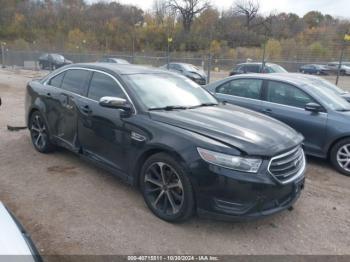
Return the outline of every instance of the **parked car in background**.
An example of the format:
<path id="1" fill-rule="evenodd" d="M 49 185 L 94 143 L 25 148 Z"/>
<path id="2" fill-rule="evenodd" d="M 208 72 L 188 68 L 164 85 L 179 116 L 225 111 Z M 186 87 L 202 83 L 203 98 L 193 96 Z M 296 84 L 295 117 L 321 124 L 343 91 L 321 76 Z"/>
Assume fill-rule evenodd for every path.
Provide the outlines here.
<path id="1" fill-rule="evenodd" d="M 345 62 L 344 64 L 343 62 L 340 68 L 340 75 L 344 76 L 345 75 L 350 75 L 350 65 L 347 65 L 349 64 Z M 327 68 L 334 74 L 337 74 L 339 66 L 339 62 L 332 62 L 327 64 Z"/>
<path id="2" fill-rule="evenodd" d="M 98 62 L 110 63 L 123 64 L 130 64 L 127 60 L 118 58 L 114 58 L 104 57 L 106 58 L 102 58 L 97 61 Z"/>
<path id="3" fill-rule="evenodd" d="M 300 72 L 304 74 L 310 74 L 323 75 L 327 75 L 330 73 L 330 69 L 326 66 L 325 65 L 311 64 L 306 64 L 308 65 L 304 65 L 299 68 L 299 72 Z"/>
<path id="4" fill-rule="evenodd" d="M 0 256 L 1 260 L 4 259 L 3 261 L 20 261 L 37 262 L 41 262 L 42 260 L 34 244 L 31 239 L 22 226 L 13 214 L 0 202 Z"/>
<path id="5" fill-rule="evenodd" d="M 59 54 L 51 53 L 45 53 L 40 56 L 38 60 L 40 69 L 54 70 L 66 65 L 74 63 L 63 56 Z"/>
<path id="6" fill-rule="evenodd" d="M 196 211 L 200 214 L 210 215 L 233 219 L 245 219 L 256 218 L 272 214 L 291 207 L 298 198 L 304 185 L 305 157 L 301 146 L 303 139 L 302 135 L 279 121 L 247 109 L 227 104 L 221 104 L 206 90 L 182 75 L 162 70 L 143 67 L 102 63 L 78 64 L 59 69 L 40 80 L 31 81 L 27 86 L 26 101 L 26 110 L 27 122 L 33 145 L 37 151 L 44 153 L 51 151 L 57 146 L 62 146 L 91 161 L 105 168 L 126 181 L 140 188 L 146 203 L 152 212 L 161 219 L 172 222 L 185 221 Z"/>
<path id="7" fill-rule="evenodd" d="M 262 70 L 262 63 L 256 62 L 248 62 L 246 63 L 242 63 L 237 65 L 229 74 L 230 76 L 234 75 L 252 73 L 284 73 L 288 71 L 279 65 L 271 63 L 265 63 L 264 70 Z"/>
<path id="8" fill-rule="evenodd" d="M 207 76 L 205 72 L 201 69 L 194 65 L 186 63 L 182 63 L 172 62 L 173 63 L 169 63 L 169 67 L 167 64 L 160 67 L 163 69 L 169 70 L 183 75 L 200 85 L 204 85 L 207 84 Z"/>
<path id="9" fill-rule="evenodd" d="M 340 172 L 346 175 L 350 175 L 350 104 L 338 94 L 332 90 L 316 82 L 309 81 L 302 74 L 299 78 L 294 74 L 253 74 L 231 77 L 209 84 L 206 88 L 220 100 L 261 112 L 279 120 L 289 125 L 304 135 L 305 139 L 304 144 L 305 152 L 310 155 L 323 158 L 329 158 L 336 169 Z"/>

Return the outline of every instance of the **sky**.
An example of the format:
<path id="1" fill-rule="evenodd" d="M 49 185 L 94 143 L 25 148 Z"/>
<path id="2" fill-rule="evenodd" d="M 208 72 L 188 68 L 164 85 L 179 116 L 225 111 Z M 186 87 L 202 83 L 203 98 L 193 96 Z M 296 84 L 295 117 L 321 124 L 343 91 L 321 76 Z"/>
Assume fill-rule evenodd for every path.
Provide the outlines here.
<path id="1" fill-rule="evenodd" d="M 281 12 L 292 12 L 302 16 L 309 11 L 315 10 L 337 17 L 350 18 L 350 0 L 259 0 L 262 14 L 267 15 L 274 11 Z M 153 0 L 116 0 L 116 1 L 125 4 L 133 4 L 138 6 L 145 10 L 151 9 L 152 7 Z M 234 0 L 211 0 L 211 3 L 219 8 L 219 10 L 230 7 L 234 4 Z M 99 2 L 99 0 L 89 0 L 86 2 Z M 115 0 L 102 0 L 108 3 Z"/>

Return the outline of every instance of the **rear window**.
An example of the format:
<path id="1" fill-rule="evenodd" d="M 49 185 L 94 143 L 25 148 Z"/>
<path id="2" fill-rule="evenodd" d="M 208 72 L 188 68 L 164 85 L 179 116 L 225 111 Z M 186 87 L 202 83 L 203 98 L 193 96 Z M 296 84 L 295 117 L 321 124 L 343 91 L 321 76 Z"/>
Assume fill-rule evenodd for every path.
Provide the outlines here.
<path id="1" fill-rule="evenodd" d="M 91 73 L 90 72 L 86 70 L 74 69 L 69 69 L 71 70 L 67 70 L 62 83 L 62 89 L 81 95 L 85 94 L 88 81 Z"/>

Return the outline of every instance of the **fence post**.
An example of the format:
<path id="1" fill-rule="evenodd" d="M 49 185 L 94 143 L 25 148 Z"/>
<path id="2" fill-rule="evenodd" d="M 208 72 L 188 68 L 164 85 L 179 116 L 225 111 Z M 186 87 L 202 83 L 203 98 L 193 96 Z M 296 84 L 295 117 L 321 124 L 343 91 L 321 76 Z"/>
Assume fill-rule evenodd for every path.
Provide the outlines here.
<path id="1" fill-rule="evenodd" d="M 208 61 L 207 76 L 207 85 L 210 81 L 211 67 L 212 60 L 212 56 L 211 53 L 209 53 L 208 57 Z"/>
<path id="2" fill-rule="evenodd" d="M 5 68 L 5 44 L 7 43 L 1 42 L 1 47 L 2 61 L 2 68 Z"/>

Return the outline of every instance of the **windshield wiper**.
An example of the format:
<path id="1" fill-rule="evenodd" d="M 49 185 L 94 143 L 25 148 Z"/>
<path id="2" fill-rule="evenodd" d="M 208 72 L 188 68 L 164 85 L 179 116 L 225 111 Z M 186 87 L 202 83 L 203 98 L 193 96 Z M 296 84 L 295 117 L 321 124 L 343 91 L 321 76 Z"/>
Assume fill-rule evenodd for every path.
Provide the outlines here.
<path id="1" fill-rule="evenodd" d="M 350 109 L 338 109 L 335 111 L 342 112 L 346 112 L 350 111 Z"/>
<path id="2" fill-rule="evenodd" d="M 178 109 L 183 110 L 188 109 L 188 107 L 184 106 L 167 106 L 163 107 L 159 107 L 149 108 L 149 111 L 160 110 L 164 110 L 169 111 Z"/>
<path id="3" fill-rule="evenodd" d="M 191 109 L 201 107 L 211 106 L 215 106 L 219 104 L 217 103 L 201 103 L 201 104 L 194 106 L 188 107 Z"/>

